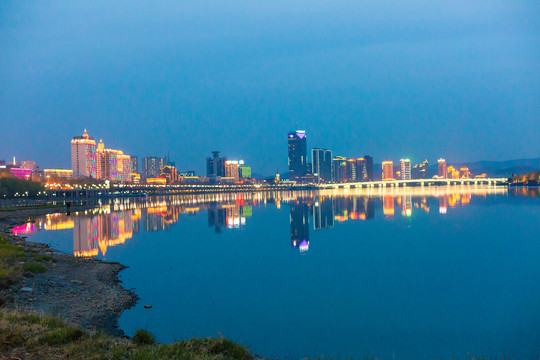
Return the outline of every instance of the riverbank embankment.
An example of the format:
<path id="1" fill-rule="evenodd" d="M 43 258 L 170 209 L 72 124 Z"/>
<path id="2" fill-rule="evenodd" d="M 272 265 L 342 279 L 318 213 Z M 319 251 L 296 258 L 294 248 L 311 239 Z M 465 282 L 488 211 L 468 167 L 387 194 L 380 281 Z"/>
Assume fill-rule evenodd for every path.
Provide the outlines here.
<path id="1" fill-rule="evenodd" d="M 126 267 L 120 264 L 76 257 L 58 252 L 44 244 L 34 243 L 12 234 L 13 227 L 34 221 L 36 217 L 51 213 L 60 212 L 58 208 L 46 208 L 39 208 L 0 212 L 0 235 L 6 250 L 1 252 L 5 270 L 0 274 L 3 278 L 0 294 L 0 298 L 6 308 L 42 313 L 61 317 L 69 323 L 88 330 L 102 331 L 115 336 L 124 335 L 117 325 L 117 320 L 123 311 L 133 306 L 137 300 L 135 293 L 122 287 L 116 275 Z M 85 210 L 89 207 L 77 207 L 70 210 L 77 211 Z M 15 247 L 24 248 L 23 252 Z"/>

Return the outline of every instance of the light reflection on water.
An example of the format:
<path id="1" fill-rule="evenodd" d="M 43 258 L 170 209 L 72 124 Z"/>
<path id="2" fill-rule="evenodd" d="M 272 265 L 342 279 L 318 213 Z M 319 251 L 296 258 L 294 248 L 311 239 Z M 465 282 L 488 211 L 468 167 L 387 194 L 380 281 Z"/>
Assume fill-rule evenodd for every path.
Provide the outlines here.
<path id="1" fill-rule="evenodd" d="M 531 275 L 540 276 L 540 267 L 527 258 L 540 248 L 539 242 L 511 243 L 507 237 L 530 238 L 540 223 L 538 189 L 508 189 L 504 187 L 448 186 L 449 187 L 349 189 L 319 191 L 206 194 L 117 200 L 85 212 L 49 215 L 13 231 L 23 234 L 34 234 L 32 240 L 46 242 L 57 249 L 80 256 L 119 261 L 129 266 L 121 275 L 126 287 L 134 287 L 141 300 L 135 308 L 124 312 L 119 324 L 129 334 L 139 327 L 147 327 L 163 341 L 194 336 L 216 336 L 218 331 L 267 357 L 346 356 L 360 358 L 370 354 L 389 357 L 397 351 L 401 358 L 465 357 L 469 351 L 480 351 L 479 355 L 540 354 L 540 348 L 531 344 L 540 339 L 539 311 L 529 314 L 526 304 L 539 304 L 532 296 L 540 294 L 540 287 L 532 284 Z M 499 289 L 507 292 L 508 283 L 525 293 L 520 313 L 506 297 L 497 298 Z M 486 320 L 483 307 L 500 311 L 491 321 Z M 524 259 L 510 257 L 515 248 L 527 254 Z M 283 246 L 284 242 L 302 257 L 293 257 Z M 484 334 L 470 334 L 467 325 Z M 487 346 L 496 338 L 501 346 Z M 152 304 L 152 310 L 144 310 L 144 304 Z M 505 328 L 511 322 L 514 333 Z M 424 303 L 431 296 L 435 303 Z M 452 303 L 460 304 L 461 308 L 452 308 Z M 479 264 L 470 254 L 476 254 Z"/>

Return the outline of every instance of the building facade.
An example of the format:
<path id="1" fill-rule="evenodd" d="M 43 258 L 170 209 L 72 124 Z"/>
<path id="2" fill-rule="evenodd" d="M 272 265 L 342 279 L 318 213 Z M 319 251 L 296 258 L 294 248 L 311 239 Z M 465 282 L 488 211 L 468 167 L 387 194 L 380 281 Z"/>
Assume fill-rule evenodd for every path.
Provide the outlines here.
<path id="1" fill-rule="evenodd" d="M 394 180 L 393 169 L 393 161 L 389 160 L 387 160 L 382 162 L 382 179 L 383 181 L 388 180 Z"/>
<path id="2" fill-rule="evenodd" d="M 232 178 L 234 178 L 234 181 L 239 181 L 240 176 L 239 175 L 239 162 L 235 160 L 228 160 L 226 161 L 225 162 L 225 177 Z"/>
<path id="3" fill-rule="evenodd" d="M 77 178 L 82 177 L 93 178 L 97 178 L 97 159 L 96 154 L 97 148 L 96 143 L 94 138 L 88 135 L 86 129 L 85 129 L 82 136 L 75 136 L 71 141 L 71 161 L 73 173 L 73 176 Z"/>
<path id="4" fill-rule="evenodd" d="M 140 174 L 139 171 L 138 160 L 137 156 L 131 156 L 131 172 L 136 174 Z"/>
<path id="5" fill-rule="evenodd" d="M 312 151 L 312 171 L 315 178 L 317 182 L 321 182 L 328 183 L 332 181 L 332 151 L 325 149 L 314 148 Z"/>
<path id="6" fill-rule="evenodd" d="M 411 180 L 411 163 L 410 159 L 401 159 L 400 162 L 400 168 L 401 180 Z"/>
<path id="7" fill-rule="evenodd" d="M 142 170 L 141 177 L 144 179 L 150 178 L 154 178 L 158 177 L 161 173 L 166 164 L 166 159 L 158 157 L 143 157 L 142 160 Z"/>
<path id="8" fill-rule="evenodd" d="M 447 177 L 447 168 L 445 159 L 440 158 L 439 160 L 438 158 L 438 177 L 446 179 Z"/>
<path id="9" fill-rule="evenodd" d="M 225 177 L 225 163 L 228 159 L 225 157 L 220 157 L 220 151 L 212 151 L 212 157 L 207 157 L 207 176 L 210 178 Z"/>
<path id="10" fill-rule="evenodd" d="M 335 156 L 332 161 L 333 181 L 336 182 L 346 182 L 347 180 L 347 161 L 345 157 L 339 156 Z"/>
<path id="11" fill-rule="evenodd" d="M 308 173 L 307 165 L 308 161 L 307 156 L 307 136 L 305 131 L 301 130 L 298 130 L 288 133 L 288 160 L 289 176 L 289 180 L 297 180 Z"/>
<path id="12" fill-rule="evenodd" d="M 45 169 L 43 170 L 45 178 L 48 180 L 52 178 L 65 179 L 71 179 L 73 176 L 73 170 L 61 169 Z"/>

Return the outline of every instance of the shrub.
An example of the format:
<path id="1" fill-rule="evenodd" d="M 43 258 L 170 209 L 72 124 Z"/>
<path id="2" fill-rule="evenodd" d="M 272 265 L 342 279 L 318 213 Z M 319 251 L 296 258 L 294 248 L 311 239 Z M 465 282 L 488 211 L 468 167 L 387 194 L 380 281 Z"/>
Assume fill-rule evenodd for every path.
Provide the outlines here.
<path id="1" fill-rule="evenodd" d="M 143 329 L 137 329 L 133 337 L 133 342 L 138 345 L 150 345 L 155 343 L 155 339 L 154 335 L 147 330 Z"/>

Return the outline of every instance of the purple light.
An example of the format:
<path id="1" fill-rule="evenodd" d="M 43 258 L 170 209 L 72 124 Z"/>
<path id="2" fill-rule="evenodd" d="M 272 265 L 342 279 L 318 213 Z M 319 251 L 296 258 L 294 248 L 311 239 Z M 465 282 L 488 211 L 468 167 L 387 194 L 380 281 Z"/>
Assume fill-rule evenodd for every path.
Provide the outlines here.
<path id="1" fill-rule="evenodd" d="M 301 139 L 302 139 L 307 135 L 304 133 L 297 133 L 297 136 Z"/>

